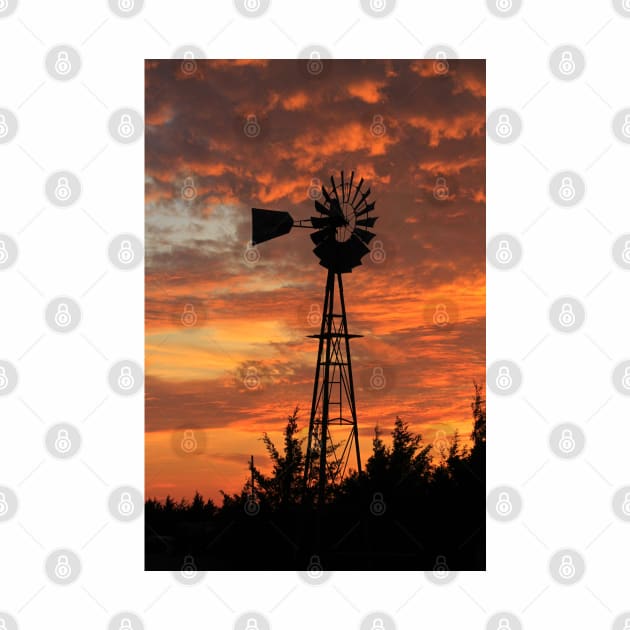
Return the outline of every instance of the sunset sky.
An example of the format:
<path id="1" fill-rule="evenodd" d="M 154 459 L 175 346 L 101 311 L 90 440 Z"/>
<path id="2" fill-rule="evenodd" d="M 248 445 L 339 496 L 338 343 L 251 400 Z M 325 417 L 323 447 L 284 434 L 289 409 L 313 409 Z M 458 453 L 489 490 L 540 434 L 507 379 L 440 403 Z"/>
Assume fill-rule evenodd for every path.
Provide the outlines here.
<path id="1" fill-rule="evenodd" d="M 308 73 L 306 60 L 198 61 L 146 61 L 146 497 L 192 497 L 194 490 L 219 501 L 219 490 L 238 492 L 246 480 L 249 455 L 253 454 L 258 468 L 269 469 L 261 436 L 266 430 L 277 442 L 292 408 L 300 406 L 299 425 L 306 433 L 318 342 L 305 336 L 318 332 L 308 314 L 322 307 L 326 273 L 313 253 L 308 230 L 298 230 L 249 250 L 252 207 L 288 210 L 297 219 L 315 214 L 309 191 L 314 180 L 329 184 L 330 175 L 353 170 L 371 186 L 377 220 L 375 228 L 385 259 L 368 257 L 343 279 L 350 332 L 365 336 L 351 341 L 362 459 L 369 457 L 375 424 L 388 433 L 398 414 L 432 443 L 458 430 L 467 438 L 470 431 L 473 381 L 485 383 L 485 62 L 450 60 L 446 71 L 434 61 L 326 61 L 320 74 Z M 375 370 L 386 378 L 383 390 L 370 385 Z M 182 440 L 193 439 L 196 447 L 190 455 L 181 448 Z"/>

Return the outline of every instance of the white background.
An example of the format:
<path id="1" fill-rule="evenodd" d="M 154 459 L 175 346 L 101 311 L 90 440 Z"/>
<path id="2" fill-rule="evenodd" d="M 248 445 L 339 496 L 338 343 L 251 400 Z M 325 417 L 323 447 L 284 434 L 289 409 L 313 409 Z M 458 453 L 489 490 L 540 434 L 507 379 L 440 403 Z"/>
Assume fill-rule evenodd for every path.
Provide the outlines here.
<path id="1" fill-rule="evenodd" d="M 274 0 L 263 17 L 244 18 L 230 1 L 147 2 L 139 15 L 125 19 L 111 12 L 106 1 L 20 1 L 14 14 L 0 19 L 0 107 L 13 111 L 20 123 L 16 138 L 0 147 L 0 230 L 17 240 L 20 255 L 14 267 L 0 272 L 0 356 L 17 366 L 20 385 L 8 396 L 0 397 L 0 484 L 13 489 L 20 500 L 16 517 L 0 524 L 0 609 L 13 615 L 21 628 L 104 628 L 118 611 L 135 611 L 148 628 L 231 628 L 240 614 L 253 609 L 266 615 L 273 628 L 358 628 L 365 614 L 381 610 L 395 618 L 397 628 L 483 628 L 496 611 L 512 611 L 526 628 L 609 628 L 616 616 L 630 608 L 628 524 L 615 517 L 610 503 L 616 489 L 630 483 L 628 400 L 614 389 L 610 373 L 618 362 L 630 358 L 628 273 L 612 261 L 611 246 L 629 227 L 628 147 L 611 132 L 613 115 L 630 104 L 630 20 L 617 14 L 611 2 L 525 1 L 515 17 L 497 18 L 481 0 L 398 1 L 393 13 L 378 20 L 364 13 L 359 2 Z M 295 58 L 306 45 L 322 44 L 337 58 L 420 58 L 436 44 L 450 45 L 461 58 L 487 58 L 488 112 L 508 106 L 521 116 L 524 131 L 516 141 L 505 146 L 488 139 L 487 234 L 509 233 L 521 241 L 524 256 L 518 267 L 507 272 L 488 267 L 487 363 L 509 358 L 520 366 L 524 383 L 513 396 L 488 395 L 488 490 L 504 484 L 518 489 L 524 505 L 518 518 L 505 524 L 489 518 L 487 572 L 459 573 L 447 586 L 434 585 L 421 573 L 335 573 L 325 585 L 309 586 L 295 573 L 210 573 L 196 586 L 183 586 L 168 572 L 143 573 L 143 519 L 124 524 L 110 517 L 106 500 L 117 485 L 143 486 L 143 394 L 120 398 L 108 388 L 107 371 L 120 358 L 143 362 L 143 267 L 127 272 L 113 268 L 106 255 L 110 240 L 124 231 L 143 236 L 143 146 L 117 144 L 108 133 L 109 115 L 121 106 L 143 111 L 143 59 L 171 57 L 176 48 L 193 43 L 211 57 Z M 67 336 L 51 332 L 44 319 L 45 304 L 58 295 L 73 296 L 84 314 L 79 329 Z M 84 439 L 79 454 L 67 461 L 52 458 L 43 445 L 46 428 L 61 421 L 77 425 Z M 80 201 L 67 209 L 52 206 L 44 194 L 45 177 L 62 168 L 75 172 L 83 184 Z M 573 334 L 558 333 L 548 322 L 550 302 L 564 294 L 579 298 L 586 310 L 585 326 Z M 80 579 L 67 587 L 51 583 L 43 568 L 48 553 L 59 547 L 73 549 L 83 562 Z M 548 188 L 550 178 L 560 170 L 574 170 L 586 180 L 586 195 L 579 205 L 565 209 L 553 203 Z M 69 82 L 57 82 L 46 73 L 44 55 L 56 44 L 74 45 L 82 57 L 81 72 Z M 548 447 L 551 428 L 566 421 L 579 425 L 586 434 L 586 449 L 575 459 L 561 460 Z M 560 82 L 549 70 L 549 56 L 556 45 L 576 45 L 586 57 L 586 70 L 576 81 Z M 570 587 L 552 580 L 548 559 L 563 546 L 577 550 L 585 558 L 586 575 Z"/>

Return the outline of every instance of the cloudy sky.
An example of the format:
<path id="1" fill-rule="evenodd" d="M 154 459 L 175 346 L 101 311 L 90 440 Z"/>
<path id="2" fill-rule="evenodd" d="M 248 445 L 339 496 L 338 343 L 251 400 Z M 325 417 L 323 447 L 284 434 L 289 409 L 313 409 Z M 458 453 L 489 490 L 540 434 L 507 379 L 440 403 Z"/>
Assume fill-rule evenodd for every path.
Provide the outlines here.
<path id="1" fill-rule="evenodd" d="M 341 171 L 354 171 L 371 186 L 377 237 L 370 245 L 383 250 L 343 277 L 350 332 L 365 335 L 351 342 L 363 460 L 368 457 L 375 424 L 388 431 L 399 414 L 430 442 L 450 436 L 455 429 L 468 436 L 473 381 L 485 382 L 485 62 L 450 60 L 448 69 L 434 61 L 326 61 L 311 74 L 305 60 L 187 62 L 163 60 L 146 62 L 146 486 L 147 496 L 191 496 L 196 489 L 216 500 L 220 490 L 239 491 L 245 481 L 250 453 L 261 468 L 266 469 L 262 432 L 277 438 L 294 406 L 301 407 L 300 426 L 306 431 L 318 341 L 305 336 L 319 331 L 312 323 L 322 302 L 326 271 L 318 265 L 307 230 L 298 230 L 248 251 L 251 234 L 251 206 L 287 210 L 297 219 L 313 215 L 312 187 Z M 372 386 L 374 373 L 385 377 L 382 390 Z M 180 448 L 185 439 L 192 455 Z"/>

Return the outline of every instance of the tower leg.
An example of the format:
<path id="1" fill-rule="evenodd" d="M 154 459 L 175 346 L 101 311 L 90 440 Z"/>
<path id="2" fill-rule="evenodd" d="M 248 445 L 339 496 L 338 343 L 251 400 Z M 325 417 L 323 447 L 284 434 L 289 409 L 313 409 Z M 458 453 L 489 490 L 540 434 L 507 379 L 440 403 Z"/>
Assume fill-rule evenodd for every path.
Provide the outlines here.
<path id="1" fill-rule="evenodd" d="M 338 274 L 339 295 L 341 306 L 342 323 L 343 329 L 346 333 L 345 338 L 347 366 L 348 396 L 350 404 L 351 413 L 356 452 L 357 466 L 360 475 L 362 471 L 358 435 L 358 426 L 356 410 L 356 404 L 352 371 L 351 356 L 346 313 L 342 279 L 341 274 Z"/>
<path id="2" fill-rule="evenodd" d="M 328 271 L 328 276 L 325 293 L 319 339 L 318 355 L 313 390 L 312 402 L 309 425 L 304 471 L 304 484 L 305 490 L 309 483 L 312 471 L 313 461 L 313 440 L 315 436 L 316 426 L 316 415 L 318 404 L 320 374 L 320 370 L 322 363 L 322 352 L 324 348 L 324 341 L 327 328 L 327 315 L 329 307 L 330 297 L 331 271 Z"/>
<path id="3" fill-rule="evenodd" d="M 329 270 L 327 279 L 328 309 L 324 316 L 326 320 L 325 359 L 324 367 L 323 394 L 320 433 L 320 452 L 318 500 L 319 505 L 323 505 L 325 498 L 325 494 L 327 479 L 327 445 L 329 413 L 330 391 L 329 385 L 330 381 L 331 341 L 334 299 L 334 274 Z"/>

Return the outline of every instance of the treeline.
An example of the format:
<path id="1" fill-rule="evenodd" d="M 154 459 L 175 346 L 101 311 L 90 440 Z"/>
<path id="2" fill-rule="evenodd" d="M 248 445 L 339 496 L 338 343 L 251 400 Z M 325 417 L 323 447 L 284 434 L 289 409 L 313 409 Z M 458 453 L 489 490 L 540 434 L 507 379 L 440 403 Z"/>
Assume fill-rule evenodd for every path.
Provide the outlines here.
<path id="1" fill-rule="evenodd" d="M 360 475 L 356 472 L 345 478 L 340 485 L 328 487 L 325 505 L 318 510 L 315 489 L 304 489 L 304 438 L 299 438 L 298 409 L 288 418 L 281 447 L 277 447 L 267 434 L 262 437 L 273 468 L 268 475 L 252 466 L 253 486 L 249 479 L 239 494 L 224 494 L 221 507 L 197 494 L 192 499 L 176 502 L 169 496 L 163 503 L 151 498 L 146 503 L 146 569 L 178 570 L 185 556 L 194 558 L 198 569 L 304 570 L 315 561 L 326 569 L 337 570 L 352 569 L 430 570 L 437 562 L 455 570 L 483 570 L 485 566 L 485 465 L 486 419 L 485 402 L 481 388 L 475 385 L 471 406 L 472 426 L 469 446 L 464 446 L 457 433 L 441 448 L 423 442 L 421 435 L 413 432 L 402 418 L 396 418 L 389 445 L 385 443 L 377 426 L 372 444 L 372 452 Z"/>

